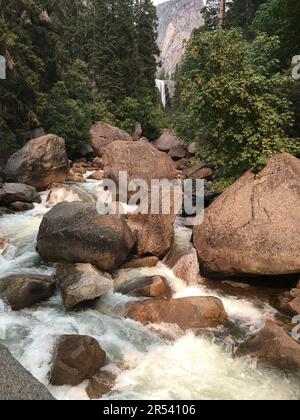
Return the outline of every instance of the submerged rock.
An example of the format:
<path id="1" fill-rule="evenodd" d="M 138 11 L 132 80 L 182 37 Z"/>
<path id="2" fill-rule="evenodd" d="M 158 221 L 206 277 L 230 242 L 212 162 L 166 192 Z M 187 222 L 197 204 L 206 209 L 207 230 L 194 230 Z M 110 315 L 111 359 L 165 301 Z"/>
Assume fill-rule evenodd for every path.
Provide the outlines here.
<path id="1" fill-rule="evenodd" d="M 95 266 L 102 271 L 110 271 L 115 269 L 125 262 L 135 244 L 135 239 L 125 220 L 121 217 L 109 215 L 102 215 L 98 213 L 94 204 L 74 202 L 75 203 L 60 203 L 50 210 L 43 218 L 39 231 L 37 241 L 37 250 L 43 259 L 50 262 L 71 263 L 89 263 Z"/>
<path id="2" fill-rule="evenodd" d="M 97 341 L 93 338 L 88 336 L 70 335 L 65 335 L 60 337 L 57 346 L 50 375 L 50 383 L 53 385 L 60 386 L 64 385 L 77 386 L 85 380 L 90 379 L 94 376 L 105 363 L 106 354 L 102 349 Z"/>
<path id="3" fill-rule="evenodd" d="M 177 324 L 182 330 L 202 328 L 213 328 L 224 324 L 228 317 L 221 300 L 214 297 L 188 297 L 188 298 L 161 300 L 149 300 L 131 304 L 127 313 L 127 316 L 143 324 L 160 323 L 164 323 Z"/>
<path id="4" fill-rule="evenodd" d="M 300 160 L 286 153 L 272 157 L 265 169 L 258 174 L 249 171 L 224 192 L 206 211 L 203 224 L 195 227 L 194 232 L 194 242 L 202 266 L 205 272 L 212 275 L 232 276 L 237 275 L 279 275 L 300 273 L 300 202 L 299 198 L 300 172 Z"/>
<path id="5" fill-rule="evenodd" d="M 92 148 L 96 156 L 101 157 L 103 154 L 105 147 L 111 143 L 117 141 L 133 141 L 133 138 L 126 132 L 103 122 L 100 122 L 93 125 L 90 131 L 91 143 Z"/>
<path id="6" fill-rule="evenodd" d="M 64 305 L 67 310 L 70 310 L 80 304 L 94 300 L 105 294 L 113 288 L 113 282 L 106 277 L 90 264 L 58 264 L 56 271 L 56 278 L 61 289 Z"/>
<path id="7" fill-rule="evenodd" d="M 239 346 L 237 350 L 237 357 L 250 356 L 257 359 L 260 365 L 261 364 L 295 372 L 300 373 L 300 344 L 295 341 L 280 327 L 272 321 L 267 321 L 264 329 Z"/>
<path id="8" fill-rule="evenodd" d="M 106 371 L 102 371 L 100 370 L 97 374 L 93 376 L 93 378 L 89 380 L 88 387 L 87 385 L 86 391 L 90 399 L 95 400 L 97 400 L 101 398 L 112 390 L 115 384 L 116 380 L 116 375 L 110 372 Z"/>
<path id="9" fill-rule="evenodd" d="M 18 182 L 30 185 L 34 187 L 38 190 L 44 190 L 53 183 L 63 183 L 67 176 L 69 169 L 69 163 L 66 152 L 64 139 L 51 134 L 30 141 L 20 150 L 10 157 L 4 170 L 7 181 Z"/>
<path id="10" fill-rule="evenodd" d="M 115 287 L 116 292 L 137 297 L 161 298 L 170 295 L 170 291 L 167 280 L 160 276 L 151 276 L 147 277 L 138 278 L 125 282 L 120 285 Z"/>
<path id="11" fill-rule="evenodd" d="M 31 186 L 23 184 L 17 183 L 6 183 L 1 185 L 0 186 L 0 205 L 8 205 L 16 202 L 29 203 L 33 203 L 35 202 L 40 203 L 41 201 L 40 197 L 35 188 Z"/>
<path id="12" fill-rule="evenodd" d="M 54 294 L 55 288 L 55 281 L 53 277 L 34 274 L 25 274 L 23 275 L 13 275 L 0 279 L 0 298 L 8 302 L 12 309 L 17 311 L 31 306 L 39 302 L 49 299 Z"/>
<path id="13" fill-rule="evenodd" d="M 3 401 L 31 400 L 29 401 L 48 400 L 54 400 L 53 396 L 49 392 L 46 387 L 35 378 L 16 360 L 6 348 L 0 345 L 0 400 Z"/>

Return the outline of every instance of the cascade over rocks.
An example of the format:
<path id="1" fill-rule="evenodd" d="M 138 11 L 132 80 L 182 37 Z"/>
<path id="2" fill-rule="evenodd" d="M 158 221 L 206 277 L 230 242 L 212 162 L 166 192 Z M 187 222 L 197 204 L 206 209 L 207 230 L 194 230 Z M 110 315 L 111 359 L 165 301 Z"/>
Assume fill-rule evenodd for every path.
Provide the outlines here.
<path id="1" fill-rule="evenodd" d="M 123 141 L 127 142 L 129 141 L 133 141 L 133 138 L 126 132 L 103 122 L 98 122 L 92 126 L 90 131 L 91 143 L 92 148 L 96 156 L 101 157 L 103 154 L 105 147 L 111 143 L 117 141 Z"/>
<path id="2" fill-rule="evenodd" d="M 162 323 L 177 324 L 182 330 L 202 328 L 213 328 L 224 324 L 228 317 L 221 300 L 214 297 L 187 297 L 187 298 L 163 300 L 149 300 L 130 304 L 128 309 L 127 316 L 143 324 Z"/>
<path id="3" fill-rule="evenodd" d="M 52 276 L 48 276 L 33 274 L 25 274 L 23 275 L 13 275 L 0 279 L 0 298 L 8 302 L 12 309 L 17 311 L 31 306 L 39 302 L 49 299 L 55 293 L 55 281 Z"/>
<path id="4" fill-rule="evenodd" d="M 66 310 L 70 310 L 80 304 L 94 300 L 105 294 L 113 288 L 113 282 L 106 277 L 90 264 L 58 264 L 56 268 L 56 278 L 62 293 L 63 302 Z"/>
<path id="5" fill-rule="evenodd" d="M 295 372 L 300 373 L 300 344 L 295 341 L 280 327 L 270 320 L 269 320 L 261 331 L 239 346 L 237 353 L 237 357 L 250 356 L 256 358 L 259 364 L 266 365 L 292 371 Z"/>
<path id="6" fill-rule="evenodd" d="M 64 183 L 69 171 L 69 162 L 67 156 L 64 139 L 51 134 L 30 141 L 21 149 L 10 157 L 4 170 L 7 181 L 21 183 L 30 185 L 34 187 L 39 191 L 47 189 L 53 183 Z"/>
<path id="7" fill-rule="evenodd" d="M 53 396 L 49 392 L 46 387 L 35 378 L 18 362 L 6 348 L 0 345 L 0 401 L 17 401 L 21 400 L 28 401 L 37 401 L 54 400 Z"/>
<path id="8" fill-rule="evenodd" d="M 7 183 L 0 185 L 0 205 L 6 205 L 11 204 L 16 202 L 29 203 L 33 203 L 35 202 L 40 203 L 41 201 L 40 197 L 35 188 L 31 186 L 23 184 L 17 183 Z"/>
<path id="9" fill-rule="evenodd" d="M 258 174 L 249 171 L 245 174 L 223 193 L 206 211 L 203 224 L 195 227 L 194 232 L 194 242 L 203 270 L 207 273 L 213 275 L 231 276 L 238 275 L 282 275 L 300 273 L 300 267 L 300 160 L 286 153 L 283 153 L 272 157 L 265 168 Z"/>
<path id="10" fill-rule="evenodd" d="M 56 204 L 44 217 L 40 226 L 37 241 L 37 251 L 45 261 L 64 263 L 89 263 L 95 266 L 102 271 L 110 271 L 115 269 L 125 262 L 135 244 L 135 239 L 124 218 L 116 216 L 99 214 L 94 204 L 74 202 L 75 203 L 64 203 Z"/>
<path id="11" fill-rule="evenodd" d="M 170 292 L 167 280 L 160 276 L 150 276 L 148 277 L 137 278 L 133 280 L 127 281 L 118 286 L 115 287 L 115 291 L 122 294 L 126 295 L 130 295 L 136 297 L 143 297 L 156 298 L 169 296 Z"/>
<path id="12" fill-rule="evenodd" d="M 176 166 L 170 157 L 164 153 L 160 152 L 151 144 L 141 140 L 136 142 L 131 142 L 117 141 L 107 146 L 103 155 L 104 174 L 104 178 L 112 179 L 119 187 L 119 175 L 120 171 L 126 171 L 128 175 L 128 182 L 138 179 L 146 181 L 147 185 L 151 187 L 151 180 L 155 179 L 162 180 L 162 179 L 173 180 L 176 176 Z"/>
<path id="13" fill-rule="evenodd" d="M 53 385 L 60 386 L 65 385 L 76 386 L 83 382 L 84 380 L 91 379 L 105 363 L 106 354 L 95 339 L 89 336 L 69 335 L 60 336 L 57 346 L 50 375 L 50 383 Z"/>

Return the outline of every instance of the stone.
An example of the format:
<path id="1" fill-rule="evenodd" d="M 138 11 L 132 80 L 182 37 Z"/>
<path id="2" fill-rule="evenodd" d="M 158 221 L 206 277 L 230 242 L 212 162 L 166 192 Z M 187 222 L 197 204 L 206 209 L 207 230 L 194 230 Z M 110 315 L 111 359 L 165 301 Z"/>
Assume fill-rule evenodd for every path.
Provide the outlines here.
<path id="1" fill-rule="evenodd" d="M 58 264 L 56 268 L 56 279 L 62 292 L 63 304 L 68 311 L 84 303 L 89 302 L 101 297 L 113 288 L 113 282 L 105 277 L 105 276 L 90 264 Z"/>
<path id="2" fill-rule="evenodd" d="M 124 218 L 116 216 L 99 214 L 94 204 L 77 202 L 69 203 L 64 202 L 57 205 L 50 210 L 44 217 L 40 226 L 37 241 L 37 251 L 45 261 L 63 263 L 88 263 L 94 265 L 103 272 L 115 270 L 124 263 L 127 259 L 136 242 L 134 236 Z"/>
<path id="3" fill-rule="evenodd" d="M 7 183 L 0 185 L 0 205 L 8 205 L 16 202 L 29 203 L 33 203 L 35 202 L 40 203 L 41 201 L 40 197 L 35 188 L 28 185 L 17 183 Z"/>
<path id="4" fill-rule="evenodd" d="M 34 207 L 34 205 L 30 203 L 16 202 L 12 203 L 11 203 L 9 207 L 14 211 L 19 212 L 24 212 L 32 210 Z"/>
<path id="5" fill-rule="evenodd" d="M 106 371 L 101 370 L 91 379 L 90 379 L 86 389 L 86 391 L 88 395 L 91 400 L 98 400 L 108 393 L 110 393 L 114 386 L 117 378 L 113 373 Z"/>
<path id="6" fill-rule="evenodd" d="M 279 306 L 281 311 L 291 316 L 300 315 L 300 290 L 298 287 L 297 289 L 293 289 L 289 292 L 285 292 L 285 293 L 279 296 Z"/>
<path id="7" fill-rule="evenodd" d="M 21 274 L 19 275 L 13 275 L 0 279 L 0 298 L 9 303 L 12 309 L 16 311 L 29 307 L 35 304 L 48 299 L 55 293 L 55 282 L 54 277 L 35 274 Z"/>
<path id="8" fill-rule="evenodd" d="M 103 155 L 104 150 L 106 146 L 113 142 L 118 141 L 124 141 L 126 142 L 133 141 L 133 138 L 126 132 L 119 129 L 108 124 L 103 122 L 100 122 L 93 125 L 90 131 L 91 145 L 94 152 L 95 156 L 100 157 Z"/>
<path id="9" fill-rule="evenodd" d="M 55 352 L 54 358 L 50 374 L 50 384 L 57 386 L 64 386 L 62 385 L 76 386 L 88 379 L 90 379 L 103 367 L 106 358 L 106 354 L 95 339 L 89 336 L 69 335 L 64 335 L 59 338 Z"/>
<path id="10" fill-rule="evenodd" d="M 39 382 L 36 378 L 21 365 L 4 346 L 0 345 L 0 401 L 39 401 L 54 400 L 54 398 L 43 384 Z"/>
<path id="11" fill-rule="evenodd" d="M 135 258 L 124 264 L 121 268 L 122 269 L 130 269 L 147 268 L 154 267 L 158 265 L 159 260 L 158 258 L 154 256 L 150 256 L 150 257 L 139 258 Z M 1 244 L 0 246 L 1 248 Z"/>
<path id="12" fill-rule="evenodd" d="M 214 171 L 210 168 L 206 167 L 206 164 L 203 162 L 199 162 L 199 163 L 193 166 L 188 168 L 183 171 L 186 178 L 199 179 L 207 179 L 207 180 L 211 179 L 214 174 Z"/>
<path id="13" fill-rule="evenodd" d="M 7 182 L 21 183 L 30 185 L 34 187 L 39 191 L 47 189 L 53 183 L 64 183 L 69 171 L 69 163 L 65 147 L 65 143 L 63 139 L 51 134 L 47 135 L 30 141 L 21 149 L 10 157 L 4 170 Z"/>
<path id="14" fill-rule="evenodd" d="M 300 160 L 286 153 L 272 156 L 265 168 L 258 174 L 248 171 L 211 204 L 206 210 L 203 223 L 194 228 L 194 243 L 203 270 L 207 275 L 222 276 L 274 276 L 296 274 L 300 272 L 300 196 Z"/>
<path id="15" fill-rule="evenodd" d="M 163 152 L 169 152 L 171 149 L 182 145 L 183 142 L 177 137 L 174 131 L 169 129 L 164 129 L 160 137 L 152 143 L 154 147 Z"/>
<path id="16" fill-rule="evenodd" d="M 238 357 L 250 356 L 256 359 L 260 365 L 265 365 L 291 371 L 295 373 L 300 373 L 300 344 L 295 341 L 280 327 L 270 320 L 266 322 L 265 327 L 259 332 L 250 338 L 239 346 L 236 353 Z"/>
<path id="17" fill-rule="evenodd" d="M 141 297 L 158 298 L 167 297 L 170 293 L 170 289 L 168 283 L 166 279 L 160 276 L 151 276 L 147 277 L 137 278 L 123 283 L 115 288 L 115 292 L 136 297 Z"/>
<path id="18" fill-rule="evenodd" d="M 52 206 L 58 203 L 63 202 L 69 202 L 69 203 L 77 201 L 87 203 L 94 203 L 95 201 L 92 196 L 88 193 L 74 186 L 63 184 L 52 184 L 47 197 L 46 202 L 48 206 Z"/>
<path id="19" fill-rule="evenodd" d="M 88 178 L 88 179 L 93 180 L 99 181 L 103 180 L 103 172 L 101 171 L 96 171 L 92 173 Z"/>
<path id="20" fill-rule="evenodd" d="M 174 160 L 179 160 L 184 158 L 187 157 L 188 154 L 184 146 L 182 145 L 177 145 L 179 146 L 172 147 L 169 152 L 168 155 Z"/>
<path id="21" fill-rule="evenodd" d="M 128 317 L 144 324 L 155 324 L 159 323 L 176 324 L 183 330 L 203 328 L 213 328 L 224 324 L 227 320 L 228 316 L 220 299 L 213 297 L 187 297 L 187 298 L 160 300 L 148 300 L 141 302 L 130 304 L 127 314 Z"/>

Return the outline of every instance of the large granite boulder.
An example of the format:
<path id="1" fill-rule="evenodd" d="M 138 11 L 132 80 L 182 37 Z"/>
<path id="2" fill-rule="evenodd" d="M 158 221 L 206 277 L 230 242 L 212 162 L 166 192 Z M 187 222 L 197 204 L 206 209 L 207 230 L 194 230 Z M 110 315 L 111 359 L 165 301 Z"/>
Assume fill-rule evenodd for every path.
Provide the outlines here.
<path id="1" fill-rule="evenodd" d="M 98 122 L 92 126 L 90 132 L 91 144 L 93 151 L 96 156 L 101 157 L 103 153 L 106 146 L 111 143 L 115 141 L 133 141 L 133 138 L 126 132 L 103 122 Z"/>
<path id="2" fill-rule="evenodd" d="M 38 204 L 41 200 L 39 195 L 34 187 L 28 185 L 17 183 L 7 183 L 0 185 L 0 205 L 8 205 L 17 202 L 28 203 L 32 203 L 37 202 Z"/>

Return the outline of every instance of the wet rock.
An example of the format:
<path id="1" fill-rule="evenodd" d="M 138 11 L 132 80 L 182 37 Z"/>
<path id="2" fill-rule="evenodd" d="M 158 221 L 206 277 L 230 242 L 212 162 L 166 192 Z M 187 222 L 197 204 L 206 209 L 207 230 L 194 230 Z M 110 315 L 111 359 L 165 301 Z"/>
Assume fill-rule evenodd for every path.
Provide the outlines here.
<path id="1" fill-rule="evenodd" d="M 115 287 L 115 291 L 122 294 L 137 297 L 142 297 L 157 298 L 166 297 L 170 295 L 170 289 L 168 283 L 166 279 L 160 276 L 150 276 L 148 277 L 137 278 L 133 280 L 127 281 L 119 286 Z"/>
<path id="2" fill-rule="evenodd" d="M 300 205 L 299 196 L 300 174 L 300 160 L 286 153 L 272 157 L 265 168 L 258 175 L 249 171 L 237 181 L 209 206 L 205 213 L 204 222 L 194 228 L 194 242 L 202 266 L 205 272 L 210 275 L 226 276 L 249 275 L 286 275 L 300 273 Z"/>
<path id="3" fill-rule="evenodd" d="M 16 202 L 12 203 L 11 203 L 9 207 L 14 211 L 19 212 L 25 212 L 33 209 L 34 207 L 34 205 L 30 203 Z"/>
<path id="4" fill-rule="evenodd" d="M 16 360 L 6 348 L 0 345 L 0 401 L 13 401 L 24 400 L 28 401 L 49 400 L 54 400 L 53 396 L 49 392 L 46 387 L 35 378 Z"/>
<path id="5" fill-rule="evenodd" d="M 88 179 L 93 180 L 99 181 L 103 180 L 103 172 L 101 171 L 96 171 L 92 173 L 88 178 Z"/>
<path id="6" fill-rule="evenodd" d="M 174 131 L 169 129 L 165 129 L 160 137 L 152 143 L 157 149 L 164 152 L 168 152 L 173 148 L 182 145 L 183 142 L 177 137 Z"/>
<path id="7" fill-rule="evenodd" d="M 1 185 L 0 186 L 0 205 L 8 205 L 16 202 L 31 203 L 35 202 L 40 203 L 41 201 L 40 197 L 35 188 L 28 185 L 17 183 L 6 183 Z"/>
<path id="8" fill-rule="evenodd" d="M 7 248 L 8 244 L 6 240 L 1 240 L 0 238 L 0 254 L 2 254 Z"/>
<path id="9" fill-rule="evenodd" d="M 84 183 L 85 181 L 84 177 L 81 175 L 71 174 L 70 173 L 66 179 L 66 182 L 71 183 Z"/>
<path id="10" fill-rule="evenodd" d="M 103 154 L 105 147 L 111 143 L 117 141 L 123 141 L 127 142 L 129 141 L 133 141 L 133 139 L 128 133 L 110 125 L 106 123 L 101 122 L 93 125 L 90 131 L 91 143 L 92 148 L 96 156 L 101 157 Z"/>
<path id="11" fill-rule="evenodd" d="M 128 262 L 124 264 L 121 268 L 122 269 L 130 269 L 147 268 L 154 267 L 158 264 L 159 260 L 158 258 L 154 256 L 150 256 L 150 257 L 139 258 L 135 258 Z"/>
<path id="12" fill-rule="evenodd" d="M 91 400 L 97 400 L 101 398 L 105 395 L 111 392 L 115 384 L 117 376 L 112 373 L 107 371 L 102 371 L 100 370 L 93 378 L 89 380 L 88 387 L 87 385 L 86 391 L 88 395 Z"/>
<path id="13" fill-rule="evenodd" d="M 65 335 L 60 337 L 57 346 L 50 375 L 50 383 L 53 385 L 60 386 L 65 385 L 76 386 L 84 381 L 93 377 L 105 363 L 106 354 L 102 349 L 97 341 L 93 338 L 88 336 L 70 335 Z"/>
<path id="14" fill-rule="evenodd" d="M 53 183 L 64 183 L 69 171 L 69 163 L 66 152 L 64 139 L 51 134 L 30 141 L 20 150 L 10 157 L 4 170 L 7 181 L 21 183 L 30 185 L 34 187 L 38 190 L 44 190 Z"/>
<path id="15" fill-rule="evenodd" d="M 280 327 L 272 321 L 267 321 L 264 329 L 239 346 L 237 350 L 237 357 L 250 356 L 257 359 L 259 364 L 270 366 L 299 373 L 300 373 L 300 344 L 295 341 Z"/>
<path id="16" fill-rule="evenodd" d="M 279 296 L 279 306 L 281 311 L 291 316 L 300 315 L 300 288 L 297 288 L 283 294 Z"/>
<path id="17" fill-rule="evenodd" d="M 127 313 L 127 316 L 143 324 L 151 324 L 164 323 L 177 324 L 182 330 L 202 328 L 213 328 L 224 324 L 228 318 L 221 300 L 213 297 L 188 297 L 188 298 L 161 300 L 150 300 L 131 304 Z"/>
<path id="18" fill-rule="evenodd" d="M 124 263 L 128 257 L 135 244 L 135 239 L 124 218 L 116 216 L 99 214 L 94 204 L 74 202 L 75 203 L 60 203 L 50 210 L 43 218 L 39 231 L 37 241 L 37 251 L 45 261 L 63 263 L 90 263 L 105 272 L 114 270 Z"/>
<path id="19" fill-rule="evenodd" d="M 94 203 L 95 201 L 92 196 L 88 193 L 80 189 L 75 186 L 72 186 L 64 184 L 53 184 L 50 189 L 46 201 L 48 206 L 52 206 L 60 202 L 72 202 L 77 201 L 87 203 Z"/>
<path id="20" fill-rule="evenodd" d="M 90 264 L 58 264 L 56 270 L 56 278 L 62 292 L 63 302 L 66 310 L 70 310 L 83 303 L 95 300 L 105 294 L 113 288 L 113 282 L 107 278 Z"/>
<path id="21" fill-rule="evenodd" d="M 13 275 L 0 279 L 0 298 L 8 302 L 12 309 L 17 311 L 31 306 L 39 302 L 49 299 L 54 294 L 55 288 L 55 281 L 53 277 L 34 274 L 25 274 L 23 275 Z"/>

